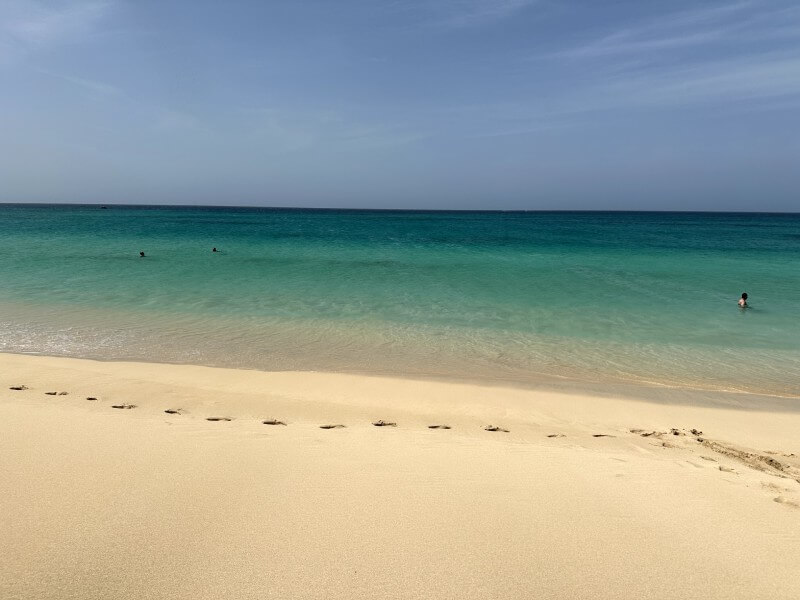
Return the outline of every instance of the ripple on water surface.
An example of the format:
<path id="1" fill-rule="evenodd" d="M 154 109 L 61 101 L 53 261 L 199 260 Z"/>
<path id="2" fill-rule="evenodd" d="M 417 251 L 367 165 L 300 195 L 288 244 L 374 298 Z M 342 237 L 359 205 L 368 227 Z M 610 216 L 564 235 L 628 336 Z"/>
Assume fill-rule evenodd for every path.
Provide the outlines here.
<path id="1" fill-rule="evenodd" d="M 459 213 L 182 209 L 0 206 L 0 225 L 6 233 L 6 257 L 0 264 L 1 350 L 113 359 L 159 360 L 266 369 L 327 369 L 476 377 L 528 382 L 543 378 L 638 381 L 787 394 L 798 393 L 800 349 L 800 218 L 789 215 L 722 215 L 614 213 Z M 742 313 L 734 305 L 741 291 L 750 291 L 753 309 Z"/>

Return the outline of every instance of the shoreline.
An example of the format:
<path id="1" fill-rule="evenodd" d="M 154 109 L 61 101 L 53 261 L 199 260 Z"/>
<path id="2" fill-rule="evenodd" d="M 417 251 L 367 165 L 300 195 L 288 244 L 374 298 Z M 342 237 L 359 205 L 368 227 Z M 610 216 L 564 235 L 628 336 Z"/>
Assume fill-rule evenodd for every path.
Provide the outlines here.
<path id="1" fill-rule="evenodd" d="M 474 348 L 468 348 L 468 340 L 459 332 L 443 346 L 419 344 L 403 337 L 402 328 L 389 343 L 381 338 L 381 328 L 387 324 L 369 323 L 368 338 L 352 337 L 352 324 L 347 322 L 288 320 L 284 323 L 258 324 L 261 329 L 250 330 L 242 319 L 223 325 L 210 316 L 170 330 L 170 318 L 187 318 L 182 313 L 133 313 L 87 306 L 15 305 L 8 320 L 9 334 L 0 352 L 14 354 L 57 356 L 103 361 L 145 362 L 265 371 L 343 372 L 371 376 L 407 377 L 537 389 L 546 388 L 567 393 L 604 393 L 637 397 L 659 389 L 685 391 L 691 394 L 739 394 L 800 400 L 797 349 L 773 348 L 769 362 L 754 349 L 755 363 L 747 365 L 724 353 L 713 356 L 690 346 L 670 350 L 668 346 L 645 358 L 637 357 L 635 345 L 601 340 L 572 340 L 574 357 L 548 353 L 555 341 L 543 336 L 541 345 L 525 350 L 518 347 L 511 358 L 494 356 L 485 349 L 505 343 L 495 331 Z M 422 326 L 419 331 L 433 336 L 434 330 Z M 671 356 L 679 356 L 675 363 L 670 363 Z"/>
<path id="2" fill-rule="evenodd" d="M 800 395 L 782 394 L 731 388 L 701 387 L 689 384 L 630 379 L 620 379 L 596 380 L 566 375 L 562 376 L 551 373 L 535 373 L 540 379 L 523 380 L 509 376 L 489 377 L 485 374 L 469 377 L 458 374 L 433 373 L 419 371 L 400 373 L 381 370 L 305 368 L 267 369 L 256 367 L 234 367 L 207 363 L 160 361 L 117 358 L 104 358 L 58 354 L 36 351 L 20 351 L 0 350 L 0 356 L 23 356 L 85 361 L 102 363 L 147 364 L 181 367 L 198 367 L 243 372 L 272 373 L 307 373 L 348 375 L 358 377 L 408 380 L 471 385 L 490 388 L 506 388 L 535 392 L 619 398 L 649 402 L 661 402 L 666 395 L 675 403 L 675 396 L 682 397 L 685 404 L 691 405 L 702 404 L 735 403 L 742 398 L 747 399 L 747 410 L 785 410 L 789 412 L 800 411 Z"/>
<path id="3" fill-rule="evenodd" d="M 677 588 L 708 598 L 797 598 L 800 586 L 794 574 L 800 567 L 800 412 L 752 410 L 741 403 L 697 406 L 469 384 L 328 373 L 246 371 L 182 365 L 106 362 L 0 353 L 0 518 L 0 596 L 11 598 L 217 598 L 530 598 L 532 593 L 553 598 L 674 598 Z M 378 419 L 397 426 L 374 427 Z M 488 424 L 509 431 L 486 431 Z M 262 424 L 273 419 L 287 425 Z"/>
<path id="4" fill-rule="evenodd" d="M 0 352 L 0 366 L 4 372 L 21 366 L 29 371 L 38 367 L 46 371 L 65 372 L 101 377 L 105 385 L 116 378 L 117 383 L 110 387 L 129 399 L 135 399 L 121 382 L 144 386 L 152 385 L 203 390 L 208 394 L 219 394 L 234 410 L 245 397 L 243 405 L 249 411 L 259 404 L 280 399 L 280 404 L 289 406 L 288 401 L 314 398 L 319 405 L 338 404 L 357 409 L 380 406 L 388 410 L 411 414 L 463 412 L 465 402 L 482 409 L 476 413 L 492 417 L 485 395 L 491 395 L 499 412 L 513 410 L 519 422 L 529 420 L 540 411 L 545 411 L 554 419 L 576 407 L 598 417 L 611 406 L 644 416 L 663 411 L 674 414 L 684 409 L 690 412 L 732 411 L 800 416 L 800 398 L 735 391 L 728 392 L 667 387 L 659 385 L 617 386 L 589 382 L 584 390 L 577 387 L 583 382 L 568 382 L 566 390 L 549 385 L 529 386 L 506 380 L 464 379 L 447 377 L 306 370 L 265 371 L 257 369 L 220 367 L 195 364 L 112 360 Z M 371 394 L 384 397 L 381 403 L 365 399 Z M 634 428 L 643 425 L 633 419 L 628 425 Z M 442 397 L 438 404 L 429 397 Z M 612 419 L 608 424 L 619 427 Z"/>
<path id="5" fill-rule="evenodd" d="M 731 404 L 730 400 L 746 399 L 744 410 L 784 410 L 788 412 L 800 411 L 800 395 L 783 394 L 727 388 L 701 387 L 686 384 L 630 379 L 595 380 L 548 373 L 536 373 L 542 379 L 525 381 L 511 377 L 498 376 L 493 378 L 483 375 L 470 377 L 454 374 L 422 372 L 398 373 L 380 370 L 342 369 L 266 369 L 255 367 L 235 367 L 205 363 L 137 360 L 75 356 L 34 351 L 10 351 L 0 350 L 0 356 L 14 356 L 71 360 L 102 364 L 109 363 L 198 367 L 226 371 L 268 373 L 303 373 L 341 375 L 380 379 L 391 379 L 448 384 L 459 384 L 490 388 L 505 388 L 531 392 L 552 393 L 569 396 L 574 395 L 619 398 L 648 402 L 662 402 L 665 395 L 671 396 L 671 402 L 678 402 L 675 396 L 681 396 L 685 404 L 692 405 L 703 404 L 718 405 L 721 399 L 724 404 Z"/>

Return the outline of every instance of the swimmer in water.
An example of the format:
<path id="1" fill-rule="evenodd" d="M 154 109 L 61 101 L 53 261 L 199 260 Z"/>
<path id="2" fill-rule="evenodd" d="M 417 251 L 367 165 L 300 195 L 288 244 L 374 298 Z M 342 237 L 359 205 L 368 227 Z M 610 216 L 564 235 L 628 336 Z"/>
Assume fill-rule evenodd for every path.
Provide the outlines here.
<path id="1" fill-rule="evenodd" d="M 140 251 L 139 256 L 141 257 L 145 257 L 145 255 L 144 251 Z"/>
<path id="2" fill-rule="evenodd" d="M 218 251 L 216 247 L 215 246 L 212 250 L 212 252 L 217 253 L 215 252 L 219 252 Z"/>
<path id="3" fill-rule="evenodd" d="M 747 301 L 748 297 L 748 293 L 742 293 L 742 295 L 738 302 L 738 306 L 741 308 L 747 308 L 748 306 Z"/>

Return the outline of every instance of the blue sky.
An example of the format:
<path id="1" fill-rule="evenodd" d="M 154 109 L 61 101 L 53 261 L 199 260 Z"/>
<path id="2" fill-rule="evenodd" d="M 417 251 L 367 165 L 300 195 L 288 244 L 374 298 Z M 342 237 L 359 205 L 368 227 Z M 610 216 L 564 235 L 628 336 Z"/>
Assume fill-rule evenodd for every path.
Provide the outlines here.
<path id="1" fill-rule="evenodd" d="M 800 4 L 795 0 L 693 1 L 603 0 L 188 0 L 0 0 L 0 201 L 236 204 L 240 205 L 540 209 L 800 210 Z"/>

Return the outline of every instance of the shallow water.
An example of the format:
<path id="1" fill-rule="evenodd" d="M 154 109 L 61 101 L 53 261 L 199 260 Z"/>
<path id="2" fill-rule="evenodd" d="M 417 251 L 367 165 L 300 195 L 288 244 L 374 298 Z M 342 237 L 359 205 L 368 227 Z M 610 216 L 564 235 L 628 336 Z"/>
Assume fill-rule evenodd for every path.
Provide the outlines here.
<path id="1" fill-rule="evenodd" d="M 209 208 L 0 205 L 4 245 L 0 271 L 0 350 L 96 358 L 183 362 L 260 369 L 310 369 L 441 376 L 529 383 L 549 381 L 626 382 L 800 396 L 800 215 L 665 213 L 331 211 Z M 735 304 L 742 291 L 750 293 L 752 308 L 742 312 Z"/>

